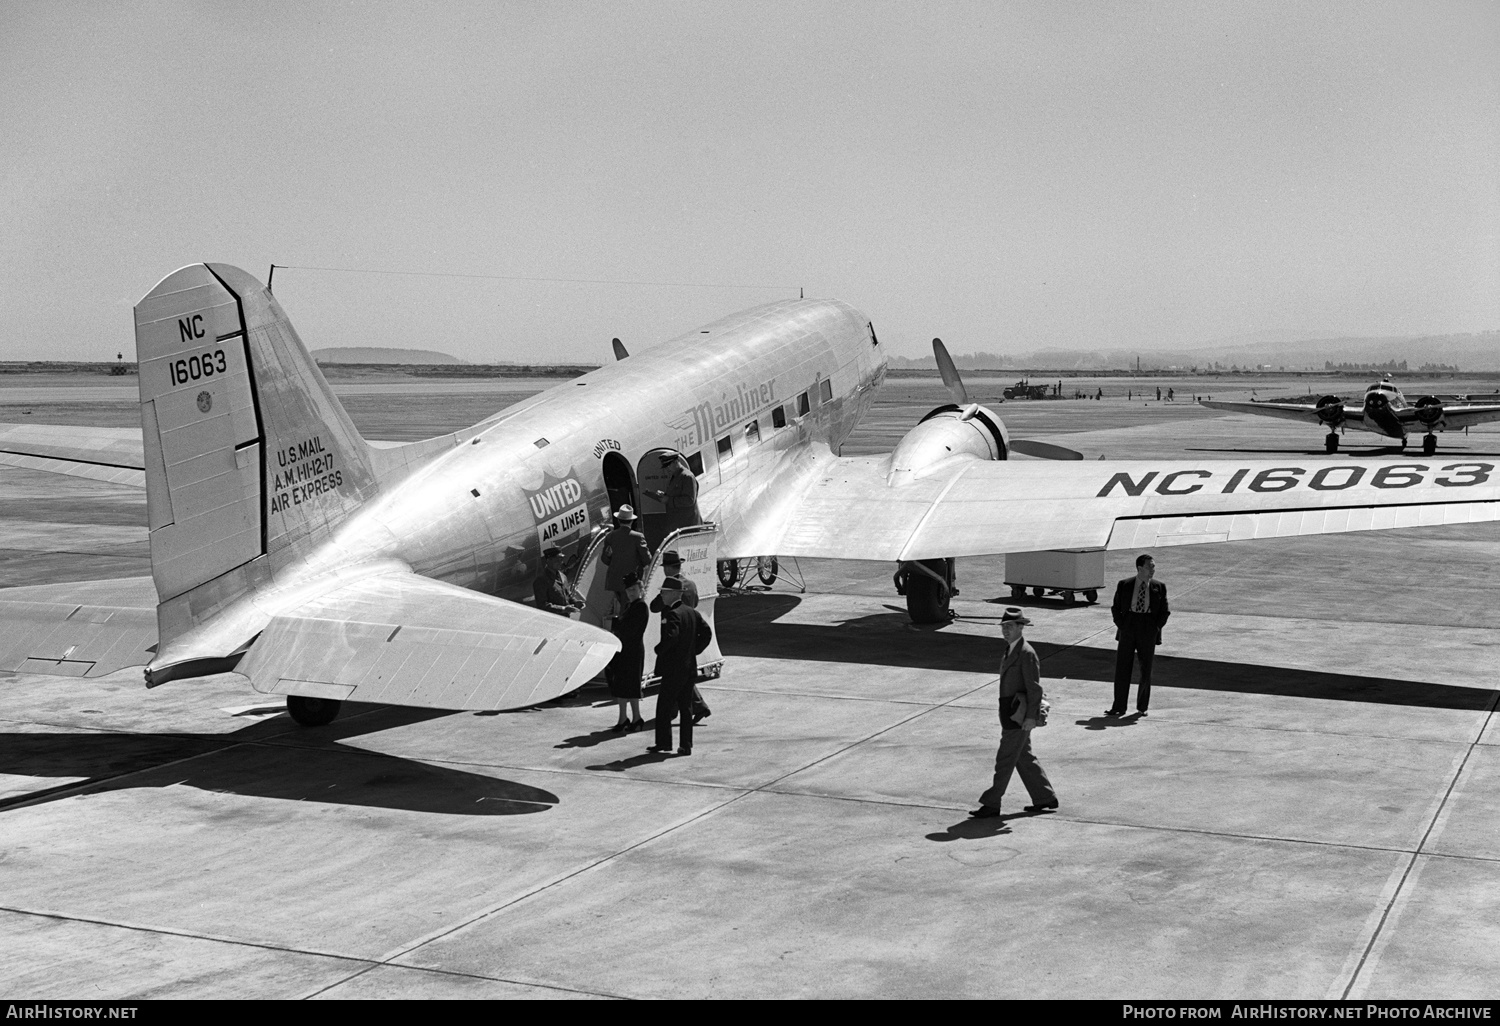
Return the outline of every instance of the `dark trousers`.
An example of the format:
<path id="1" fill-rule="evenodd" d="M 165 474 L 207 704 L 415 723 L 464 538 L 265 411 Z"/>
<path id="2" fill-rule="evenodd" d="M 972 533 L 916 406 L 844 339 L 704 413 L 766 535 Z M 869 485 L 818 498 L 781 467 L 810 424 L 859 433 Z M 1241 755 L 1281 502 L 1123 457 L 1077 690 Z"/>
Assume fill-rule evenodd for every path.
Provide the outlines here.
<path id="1" fill-rule="evenodd" d="M 1033 804 L 1048 804 L 1056 802 L 1056 795 L 1047 775 L 1031 751 L 1030 734 L 1020 729 L 1002 729 L 1000 745 L 997 751 L 992 785 L 980 796 L 980 804 L 998 808 L 1013 771 L 1017 773 L 1032 799 Z"/>
<path id="2" fill-rule="evenodd" d="M 1118 644 L 1114 683 L 1114 700 L 1112 708 L 1119 711 L 1126 711 L 1134 661 L 1138 656 L 1140 664 L 1140 673 L 1136 707 L 1138 711 L 1147 711 L 1150 698 L 1152 667 L 1156 645 L 1157 629 L 1150 624 L 1137 631 L 1122 630 Z"/>
<path id="3" fill-rule="evenodd" d="M 663 681 L 658 691 L 655 718 L 655 741 L 658 748 L 672 748 L 672 720 L 680 715 L 680 747 L 687 749 L 692 748 L 693 722 L 693 683 L 690 679 L 676 682 Z"/>

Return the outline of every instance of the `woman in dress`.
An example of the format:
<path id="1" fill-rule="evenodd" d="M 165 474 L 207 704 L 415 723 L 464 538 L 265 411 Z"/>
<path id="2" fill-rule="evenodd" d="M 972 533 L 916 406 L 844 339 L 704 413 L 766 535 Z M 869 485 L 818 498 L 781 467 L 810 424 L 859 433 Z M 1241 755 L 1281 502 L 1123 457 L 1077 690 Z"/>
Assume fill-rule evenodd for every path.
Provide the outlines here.
<path id="1" fill-rule="evenodd" d="M 614 619 L 612 630 L 622 644 L 621 649 L 612 659 L 605 673 L 611 695 L 616 701 L 619 709 L 618 721 L 612 729 L 619 734 L 642 729 L 644 725 L 639 706 L 644 664 L 643 636 L 649 619 L 649 612 L 642 598 L 642 590 L 637 574 L 630 574 L 625 579 L 625 607 Z M 627 717 L 627 702 L 632 715 Z"/>

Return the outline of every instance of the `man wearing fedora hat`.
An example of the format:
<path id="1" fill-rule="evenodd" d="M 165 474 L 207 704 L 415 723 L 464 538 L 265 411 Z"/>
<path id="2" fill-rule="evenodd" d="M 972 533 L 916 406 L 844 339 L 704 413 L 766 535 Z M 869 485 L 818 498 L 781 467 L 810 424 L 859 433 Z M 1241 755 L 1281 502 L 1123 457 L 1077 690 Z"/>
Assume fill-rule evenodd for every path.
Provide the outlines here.
<path id="1" fill-rule="evenodd" d="M 637 518 L 633 508 L 627 504 L 621 506 L 614 514 L 614 526 L 607 535 L 601 551 L 600 560 L 607 567 L 605 587 L 616 596 L 617 609 L 623 611 L 627 604 L 624 581 L 631 573 L 643 578 L 650 561 L 650 554 L 644 534 L 634 529 Z"/>
<path id="2" fill-rule="evenodd" d="M 675 550 L 669 550 L 662 554 L 661 561 L 664 573 L 668 577 L 679 579 L 682 587 L 681 598 L 682 604 L 697 610 L 699 604 L 699 594 L 696 584 L 682 572 L 682 564 L 680 554 Z M 693 689 L 692 723 L 696 724 L 711 715 L 711 710 L 704 701 L 701 690 L 695 683 Z M 649 606 L 650 612 L 656 613 L 662 611 L 662 596 L 658 595 Z"/>
<path id="3" fill-rule="evenodd" d="M 1007 648 L 1000 667 L 999 714 L 1002 730 L 992 785 L 980 796 L 980 807 L 969 814 L 975 818 L 992 818 L 1000 815 L 1001 800 L 1013 771 L 1018 773 L 1034 804 L 1025 807 L 1026 813 L 1038 813 L 1058 809 L 1059 802 L 1047 775 L 1031 751 L 1030 736 L 1036 724 L 1043 698 L 1038 655 L 1023 637 L 1023 628 L 1031 623 L 1019 607 L 1008 607 L 1002 616 L 1001 629 Z"/>

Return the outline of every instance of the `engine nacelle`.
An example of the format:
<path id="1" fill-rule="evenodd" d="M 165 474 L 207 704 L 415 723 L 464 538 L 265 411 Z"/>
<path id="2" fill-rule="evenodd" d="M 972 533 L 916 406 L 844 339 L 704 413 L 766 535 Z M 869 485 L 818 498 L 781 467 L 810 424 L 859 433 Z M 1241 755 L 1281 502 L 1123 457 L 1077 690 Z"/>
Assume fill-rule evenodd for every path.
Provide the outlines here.
<path id="1" fill-rule="evenodd" d="M 933 410 L 902 438 L 891 455 L 889 483 L 920 478 L 955 459 L 1005 460 L 1009 453 L 1009 438 L 1002 421 L 992 412 L 977 404 L 966 406 L 948 405 Z"/>
<path id="2" fill-rule="evenodd" d="M 1438 424 L 1443 418 L 1445 410 L 1442 401 L 1435 396 L 1428 395 L 1418 399 L 1415 405 L 1415 417 L 1424 425 L 1430 428 Z"/>
<path id="3" fill-rule="evenodd" d="M 1344 401 L 1336 395 L 1325 395 L 1316 402 L 1316 410 L 1318 418 L 1321 422 L 1330 427 L 1336 427 L 1343 423 L 1345 419 Z"/>

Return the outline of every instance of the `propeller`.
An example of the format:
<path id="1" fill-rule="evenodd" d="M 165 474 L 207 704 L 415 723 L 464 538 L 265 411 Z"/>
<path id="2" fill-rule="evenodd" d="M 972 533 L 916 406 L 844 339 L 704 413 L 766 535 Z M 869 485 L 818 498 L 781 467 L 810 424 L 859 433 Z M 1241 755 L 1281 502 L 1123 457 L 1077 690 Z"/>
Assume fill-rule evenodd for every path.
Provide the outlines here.
<path id="1" fill-rule="evenodd" d="M 958 405 L 968 407 L 963 414 L 963 420 L 971 419 L 979 412 L 979 405 L 971 402 L 960 375 L 945 346 L 939 338 L 934 338 L 932 342 L 935 359 L 943 382 Z M 1085 459 L 1082 454 L 1074 450 L 1055 444 L 1025 439 L 1012 439 L 1009 446 L 1012 451 L 1037 458 L 1067 461 L 1077 461 Z"/>
<path id="2" fill-rule="evenodd" d="M 1037 458 L 1067 461 L 1078 461 L 1086 458 L 1080 452 L 1058 445 L 1030 439 L 1012 439 L 1009 444 L 1012 451 Z"/>
<path id="3" fill-rule="evenodd" d="M 932 341 L 935 359 L 943 382 L 958 405 L 967 406 L 971 401 L 957 369 L 941 339 L 935 337 Z"/>

